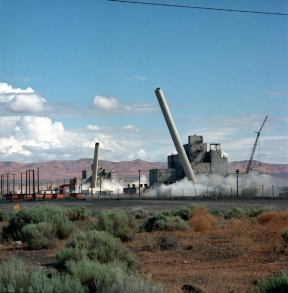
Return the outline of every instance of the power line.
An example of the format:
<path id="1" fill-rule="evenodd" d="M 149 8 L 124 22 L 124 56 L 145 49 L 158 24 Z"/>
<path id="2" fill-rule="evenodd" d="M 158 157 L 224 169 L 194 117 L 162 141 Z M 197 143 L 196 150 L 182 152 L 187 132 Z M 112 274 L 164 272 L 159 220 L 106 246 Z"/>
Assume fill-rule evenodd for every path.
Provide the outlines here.
<path id="1" fill-rule="evenodd" d="M 288 16 L 288 13 L 272 12 L 257 11 L 245 10 L 232 9 L 218 8 L 207 7 L 195 6 L 184 5 L 170 4 L 161 3 L 147 2 L 124 0 L 108 0 L 106 1 L 113 2 L 117 2 L 133 4 L 149 5 L 156 6 L 172 7 L 177 8 L 195 9 L 210 10 L 217 11 L 232 12 L 245 13 L 260 14 L 273 15 L 284 16 Z"/>

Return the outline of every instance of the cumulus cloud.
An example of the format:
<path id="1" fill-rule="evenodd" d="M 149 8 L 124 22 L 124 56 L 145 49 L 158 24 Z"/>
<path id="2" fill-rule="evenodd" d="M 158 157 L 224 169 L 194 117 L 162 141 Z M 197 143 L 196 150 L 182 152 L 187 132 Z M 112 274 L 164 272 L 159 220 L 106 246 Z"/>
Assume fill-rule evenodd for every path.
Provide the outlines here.
<path id="1" fill-rule="evenodd" d="M 35 113 L 40 112 L 44 110 L 44 104 L 46 101 L 42 98 L 35 94 L 16 94 L 13 99 L 7 103 L 7 106 L 10 111 L 17 112 L 30 112 Z"/>
<path id="2" fill-rule="evenodd" d="M 35 93 L 33 89 L 29 87 L 25 90 L 18 88 L 14 88 L 6 83 L 0 83 L 0 102 L 5 103 L 9 112 L 22 112 L 35 113 L 40 112 L 46 110 L 51 110 L 46 107 L 46 109 L 44 105 L 46 101 L 36 93 Z"/>
<path id="3" fill-rule="evenodd" d="M 88 125 L 87 124 L 86 129 L 93 130 L 97 130 L 100 128 L 96 125 Z"/>
<path id="4" fill-rule="evenodd" d="M 103 110 L 109 110 L 113 109 L 118 108 L 118 100 L 116 98 L 110 97 L 112 98 L 108 98 L 101 96 L 95 96 L 95 97 L 92 104 L 93 107 L 96 108 Z"/>

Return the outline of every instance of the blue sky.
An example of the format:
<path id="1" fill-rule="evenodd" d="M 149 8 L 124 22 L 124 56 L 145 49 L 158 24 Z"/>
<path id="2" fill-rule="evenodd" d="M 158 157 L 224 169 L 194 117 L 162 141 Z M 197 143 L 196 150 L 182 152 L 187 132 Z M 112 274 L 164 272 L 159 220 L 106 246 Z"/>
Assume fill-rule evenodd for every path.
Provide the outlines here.
<path id="1" fill-rule="evenodd" d="M 0 0 L 0 160 L 26 162 L 88 158 L 93 156 L 95 141 L 100 143 L 100 159 L 119 161 L 139 159 L 150 161 L 165 161 L 168 154 L 176 152 L 154 92 L 154 88 L 161 87 L 183 143 L 187 143 L 187 135 L 203 135 L 206 143 L 220 143 L 223 152 L 232 161 L 248 159 L 258 131 L 267 115 L 268 118 L 260 136 L 260 160 L 269 163 L 288 163 L 288 16 L 217 11 L 122 3 L 103 0 L 51 0 L 33 1 Z M 158 3 L 259 11 L 288 13 L 288 2 L 283 0 L 233 0 L 206 1 L 188 0 L 153 0 Z M 259 149 L 254 158 L 259 160 Z"/>

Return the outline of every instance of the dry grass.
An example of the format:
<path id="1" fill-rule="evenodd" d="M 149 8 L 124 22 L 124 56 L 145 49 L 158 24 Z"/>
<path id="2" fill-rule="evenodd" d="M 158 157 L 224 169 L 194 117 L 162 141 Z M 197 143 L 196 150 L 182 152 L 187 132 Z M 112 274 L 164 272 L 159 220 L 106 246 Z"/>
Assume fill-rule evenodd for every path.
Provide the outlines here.
<path id="1" fill-rule="evenodd" d="M 226 220 L 218 218 L 215 225 L 215 217 L 212 225 L 204 224 L 195 229 L 197 223 L 201 223 L 197 219 L 208 220 L 207 213 L 196 213 L 189 222 L 194 229 L 187 231 L 179 231 L 169 232 L 174 238 L 178 239 L 179 244 L 177 248 L 170 250 L 144 250 L 138 249 L 144 243 L 152 243 L 158 233 L 138 233 L 133 241 L 128 243 L 138 256 L 142 264 L 141 273 L 150 273 L 155 281 L 159 281 L 163 283 L 168 293 L 181 292 L 181 286 L 186 283 L 194 283 L 202 286 L 210 293 L 248 293 L 254 288 L 257 280 L 261 278 L 277 274 L 282 271 L 287 269 L 287 259 L 285 242 L 281 237 L 281 232 L 286 226 L 284 212 L 276 216 L 277 220 L 269 221 L 264 225 L 255 220 L 241 219 Z M 193 227 L 193 217 L 195 222 Z"/>
<path id="2" fill-rule="evenodd" d="M 270 222 L 278 223 L 285 222 L 287 223 L 288 221 L 288 211 L 283 212 L 279 213 L 274 211 L 266 211 L 268 212 L 264 212 L 257 217 L 258 222 L 262 224 L 266 224 Z"/>
<path id="3" fill-rule="evenodd" d="M 155 232 L 150 232 L 137 233 L 133 239 L 125 243 L 139 258 L 142 265 L 139 274 L 151 274 L 153 280 L 163 283 L 168 293 L 182 292 L 180 287 L 186 283 L 193 283 L 203 286 L 210 293 L 249 293 L 255 286 L 257 280 L 264 277 L 275 275 L 287 269 L 288 254 L 285 254 L 287 243 L 281 238 L 281 232 L 288 227 L 288 212 L 278 213 L 265 212 L 253 221 L 246 219 L 236 219 L 226 220 L 222 217 L 213 217 L 204 209 L 199 208 L 194 213 L 189 222 L 191 229 L 187 231 Z M 66 244 L 63 240 L 56 249 L 36 251 L 29 251 L 22 249 L 13 249 L 3 244 L 0 248 L 0 260 L 8 258 L 12 254 L 16 254 L 33 264 L 40 265 L 51 271 L 55 254 Z M 89 224 L 85 222 L 77 224 L 77 232 L 83 229 L 84 225 Z M 1 223 L 0 228 L 7 223 Z"/>
<path id="4" fill-rule="evenodd" d="M 197 214 L 190 219 L 190 224 L 194 231 L 199 232 L 201 232 L 209 230 L 216 224 L 216 218 L 211 215 L 207 214 Z"/>
<path id="5" fill-rule="evenodd" d="M 215 225 L 217 221 L 215 217 L 208 213 L 208 211 L 205 207 L 199 206 L 200 207 L 197 206 L 191 210 L 191 217 L 189 221 L 190 226 L 192 227 L 195 232 L 201 232 L 209 230 Z"/>

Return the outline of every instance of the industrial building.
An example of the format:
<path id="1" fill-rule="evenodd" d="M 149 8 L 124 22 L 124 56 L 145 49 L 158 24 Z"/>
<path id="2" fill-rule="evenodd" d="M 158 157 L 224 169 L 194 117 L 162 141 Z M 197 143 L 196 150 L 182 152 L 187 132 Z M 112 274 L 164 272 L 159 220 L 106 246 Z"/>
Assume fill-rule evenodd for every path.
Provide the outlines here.
<path id="1" fill-rule="evenodd" d="M 105 169 L 105 166 L 103 165 L 98 165 L 97 174 L 97 179 L 96 186 L 100 187 L 101 181 L 106 180 L 115 180 L 115 174 L 114 170 L 110 169 Z M 93 164 L 91 164 L 91 170 L 82 170 L 82 183 L 85 184 L 91 184 L 92 180 L 93 166 Z"/>
<path id="2" fill-rule="evenodd" d="M 196 185 L 197 181 L 195 174 L 218 174 L 224 176 L 228 173 L 228 159 L 222 155 L 220 144 L 216 143 L 210 144 L 210 149 L 207 151 L 207 143 L 203 143 L 203 136 L 198 136 L 196 135 L 188 137 L 188 144 L 182 145 L 180 138 L 161 88 L 156 88 L 155 93 L 157 98 L 162 112 L 177 152 L 177 154 L 171 154 L 168 158 L 168 169 L 153 169 L 149 170 L 149 181 L 150 187 L 156 187 L 162 184 L 171 184 L 184 178 L 185 177 Z"/>
<path id="3" fill-rule="evenodd" d="M 220 143 L 211 143 L 208 151 L 207 147 L 207 143 L 203 143 L 203 136 L 194 135 L 192 136 L 188 136 L 188 144 L 183 145 L 184 150 L 190 164 L 195 174 L 195 175 L 202 174 L 218 174 L 225 177 L 228 173 L 228 159 L 223 155 L 221 150 Z M 179 158 L 179 154 L 172 154 L 167 157 L 168 163 L 168 169 L 153 169 L 149 170 L 149 185 L 156 187 L 162 184 L 171 184 L 184 178 L 185 177 L 185 173 Z"/>

